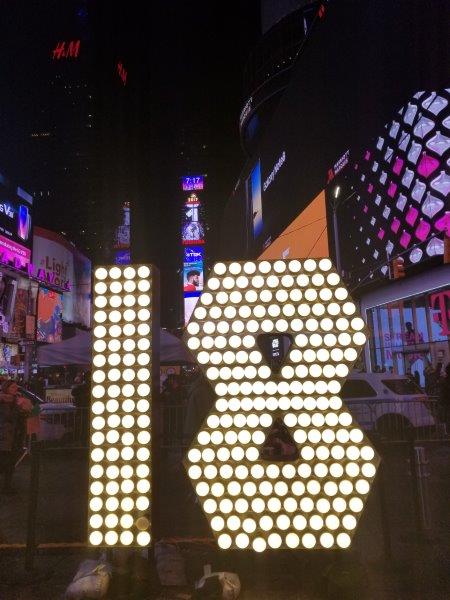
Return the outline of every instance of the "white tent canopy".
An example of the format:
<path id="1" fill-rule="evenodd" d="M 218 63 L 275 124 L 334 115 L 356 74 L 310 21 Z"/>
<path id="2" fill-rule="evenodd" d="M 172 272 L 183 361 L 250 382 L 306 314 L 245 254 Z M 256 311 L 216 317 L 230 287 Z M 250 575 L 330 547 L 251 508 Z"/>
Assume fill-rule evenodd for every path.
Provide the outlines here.
<path id="1" fill-rule="evenodd" d="M 67 365 L 72 365 L 89 366 L 91 361 L 92 340 L 92 336 L 91 332 L 77 329 L 75 336 L 61 342 L 42 346 L 38 350 L 38 365 L 42 367 L 48 366 Z M 168 364 L 191 363 L 195 361 L 185 347 L 180 339 L 161 328 L 160 333 L 160 362 L 164 364 Z"/>

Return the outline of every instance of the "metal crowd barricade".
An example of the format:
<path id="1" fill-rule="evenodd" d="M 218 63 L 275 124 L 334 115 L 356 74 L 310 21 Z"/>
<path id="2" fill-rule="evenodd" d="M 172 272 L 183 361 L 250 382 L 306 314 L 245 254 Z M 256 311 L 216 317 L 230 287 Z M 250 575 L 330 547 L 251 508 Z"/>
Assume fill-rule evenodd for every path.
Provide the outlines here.
<path id="1" fill-rule="evenodd" d="M 399 401 L 395 399 L 371 400 L 344 400 L 352 416 L 366 432 L 376 434 L 386 441 L 395 442 L 402 442 L 410 440 L 412 435 L 416 441 L 436 441 L 448 439 L 450 433 L 441 413 L 438 399 L 429 397 L 425 400 L 405 400 Z"/>

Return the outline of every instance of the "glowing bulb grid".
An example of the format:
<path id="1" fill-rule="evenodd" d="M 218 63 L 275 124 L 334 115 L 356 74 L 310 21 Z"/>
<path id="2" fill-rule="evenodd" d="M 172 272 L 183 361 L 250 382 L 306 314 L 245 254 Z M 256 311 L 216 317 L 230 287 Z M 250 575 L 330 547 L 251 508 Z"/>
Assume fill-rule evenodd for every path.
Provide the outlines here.
<path id="1" fill-rule="evenodd" d="M 281 548 L 302 549 L 332 549 L 349 547 L 378 466 L 379 460 L 370 443 L 339 398 L 340 388 L 366 340 L 366 327 L 330 259 L 306 260 L 216 263 L 185 332 L 185 341 L 216 392 L 217 400 L 185 457 L 185 466 L 220 548 L 264 550 Z M 260 459 L 260 450 L 276 418 L 281 418 L 297 444 L 300 458 L 291 462 L 279 462 Z M 266 364 L 257 344 L 257 336 L 263 333 L 290 334 L 293 342 L 280 373 L 276 376 Z"/>
<path id="2" fill-rule="evenodd" d="M 91 424 L 90 435 L 90 463 L 88 529 L 89 544 L 95 546 L 147 546 L 151 540 L 150 496 L 151 478 L 151 398 L 152 374 L 152 268 L 146 265 L 99 267 L 94 271 L 94 291 Z"/>

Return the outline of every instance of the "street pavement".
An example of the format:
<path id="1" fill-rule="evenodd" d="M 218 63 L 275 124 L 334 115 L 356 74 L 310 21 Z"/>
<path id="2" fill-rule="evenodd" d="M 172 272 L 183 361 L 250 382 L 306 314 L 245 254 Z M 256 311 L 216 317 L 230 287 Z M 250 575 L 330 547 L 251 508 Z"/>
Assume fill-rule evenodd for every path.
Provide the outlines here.
<path id="1" fill-rule="evenodd" d="M 385 471 L 383 476 L 387 526 L 391 550 L 388 556 L 383 532 L 378 479 L 362 518 L 350 552 L 278 552 L 255 555 L 250 552 L 219 552 L 213 543 L 193 543 L 189 538 L 210 537 L 209 530 L 183 471 L 180 452 L 166 455 L 158 480 L 161 488 L 157 528 L 160 537 L 179 538 L 179 548 L 185 560 L 187 579 L 191 585 L 202 575 L 203 565 L 210 563 L 214 569 L 238 572 L 242 583 L 241 600 L 323 600 L 327 599 L 384 600 L 444 600 L 450 597 L 450 447 L 440 444 L 427 446 L 430 475 L 425 489 L 429 511 L 429 527 L 419 535 L 413 500 L 407 450 L 404 446 L 388 446 L 383 452 Z M 87 475 L 87 451 L 66 449 L 46 451 L 41 457 L 39 489 L 36 520 L 36 542 L 42 545 L 34 559 L 35 572 L 24 570 L 24 548 L 26 539 L 30 476 L 30 460 L 23 461 L 16 473 L 15 482 L 16 496 L 0 496 L 0 600 L 59 600 L 83 559 L 97 554 L 80 545 L 85 541 Z M 159 584 L 154 562 L 135 557 L 130 581 L 126 575 L 116 577 L 109 598 L 142 600 L 167 596 Z M 56 543 L 66 546 L 56 548 L 50 545 Z"/>

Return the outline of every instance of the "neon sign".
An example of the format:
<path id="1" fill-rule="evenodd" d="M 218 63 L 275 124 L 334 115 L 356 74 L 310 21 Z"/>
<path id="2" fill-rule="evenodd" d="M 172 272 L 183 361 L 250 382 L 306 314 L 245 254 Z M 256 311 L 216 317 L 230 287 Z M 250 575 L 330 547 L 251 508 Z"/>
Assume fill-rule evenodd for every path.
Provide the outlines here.
<path id="1" fill-rule="evenodd" d="M 263 187 L 263 191 L 265 192 L 274 180 L 278 172 L 285 162 L 286 160 L 286 153 L 284 150 L 281 155 L 275 164 L 271 172 L 264 182 Z"/>
<path id="2" fill-rule="evenodd" d="M 72 286 L 71 281 L 65 278 L 66 270 L 60 264 L 56 264 L 54 260 L 52 265 L 46 262 L 46 268 L 37 268 L 34 264 L 30 262 L 31 254 L 31 250 L 17 245 L 12 242 L 8 244 L 3 242 L 2 236 L 0 236 L 0 263 L 19 271 L 25 271 L 30 278 L 34 278 L 46 284 L 52 285 L 66 291 L 71 291 Z"/>
<path id="3" fill-rule="evenodd" d="M 52 52 L 52 56 L 53 60 L 59 60 L 65 58 L 78 58 L 81 44 L 80 40 L 72 40 L 68 42 L 64 41 L 58 42 Z"/>

